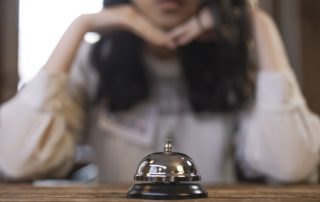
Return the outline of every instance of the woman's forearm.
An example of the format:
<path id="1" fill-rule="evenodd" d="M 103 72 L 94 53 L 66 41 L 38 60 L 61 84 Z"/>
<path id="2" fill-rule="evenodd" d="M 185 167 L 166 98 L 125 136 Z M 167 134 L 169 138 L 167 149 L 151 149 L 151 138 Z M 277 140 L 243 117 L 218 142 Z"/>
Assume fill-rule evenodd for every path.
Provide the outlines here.
<path id="1" fill-rule="evenodd" d="M 112 30 L 117 29 L 123 29 L 127 28 L 127 18 L 123 17 L 127 14 L 120 9 L 106 9 L 101 11 L 97 13 L 90 14 L 86 14 L 82 15 L 75 19 L 67 29 L 59 41 L 51 55 L 48 60 L 45 66 L 49 71 L 53 71 L 64 72 L 68 73 L 72 64 L 78 49 L 83 39 L 84 35 L 88 32 L 101 32 L 106 33 Z"/>
<path id="2" fill-rule="evenodd" d="M 278 30 L 275 24 L 271 18 L 263 11 L 257 9 L 253 11 L 254 25 L 254 30 L 255 40 L 257 47 L 258 58 L 260 70 L 277 71 L 290 66 L 282 40 Z"/>
<path id="3" fill-rule="evenodd" d="M 80 45 L 84 35 L 88 32 L 90 28 L 89 23 L 89 15 L 82 15 L 72 22 L 72 23 L 65 32 L 62 37 L 59 41 L 55 48 L 44 67 L 45 68 L 50 71 L 57 72 L 64 72 L 68 73 L 71 65 L 75 56 Z"/>

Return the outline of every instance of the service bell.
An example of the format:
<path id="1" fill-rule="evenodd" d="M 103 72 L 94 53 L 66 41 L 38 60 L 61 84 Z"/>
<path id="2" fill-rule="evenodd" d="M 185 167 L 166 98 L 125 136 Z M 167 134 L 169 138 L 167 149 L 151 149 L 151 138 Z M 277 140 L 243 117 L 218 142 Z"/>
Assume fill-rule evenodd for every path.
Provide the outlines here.
<path id="1" fill-rule="evenodd" d="M 171 139 L 168 139 L 164 147 L 164 152 L 153 153 L 146 156 L 140 163 L 135 174 L 134 179 L 138 183 L 133 185 L 129 190 L 127 194 L 129 198 L 158 199 L 175 199 L 198 198 L 206 198 L 208 195 L 205 189 L 199 183 L 201 179 L 200 175 L 194 162 L 190 157 L 182 153 L 172 152 L 172 148 Z"/>

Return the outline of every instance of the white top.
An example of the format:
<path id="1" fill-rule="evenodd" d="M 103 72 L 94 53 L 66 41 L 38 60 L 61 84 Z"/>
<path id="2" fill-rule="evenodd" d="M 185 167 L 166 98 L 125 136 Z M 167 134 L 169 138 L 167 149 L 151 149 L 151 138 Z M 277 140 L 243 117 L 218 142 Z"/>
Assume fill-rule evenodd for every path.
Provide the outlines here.
<path id="1" fill-rule="evenodd" d="M 43 70 L 14 97 L 0 107 L 0 169 L 6 177 L 16 179 L 32 179 L 64 176 L 71 168 L 75 160 L 81 158 L 81 152 L 76 155 L 76 146 L 80 141 L 93 146 L 95 153 L 94 160 L 98 167 L 100 180 L 112 182 L 132 182 L 135 170 L 143 157 L 150 153 L 162 151 L 165 138 L 169 135 L 173 135 L 174 151 L 185 153 L 195 161 L 205 183 L 221 183 L 234 182 L 234 161 L 237 160 L 248 177 L 263 176 L 274 182 L 291 182 L 315 179 L 319 160 L 320 132 L 320 119 L 309 111 L 292 71 L 288 66 L 277 72 L 258 71 L 256 98 L 250 109 L 243 110 L 239 116 L 232 114 L 217 114 L 197 115 L 184 107 L 174 113 L 167 113 L 161 105 L 168 106 L 175 110 L 183 101 L 183 93 L 178 97 L 174 91 L 163 90 L 167 98 L 158 100 L 160 89 L 166 88 L 166 83 L 154 84 L 153 89 L 159 89 L 152 97 L 152 101 L 141 104 L 129 112 L 113 115 L 107 112 L 103 104 L 91 106 L 97 86 L 97 76 L 88 61 L 89 46 L 83 43 L 69 79 L 64 73 L 50 73 Z M 159 60 L 147 55 L 146 62 L 155 75 L 161 75 L 170 81 L 170 75 L 175 75 L 173 81 L 177 91 L 183 92 L 183 86 L 179 81 L 179 64 L 176 60 L 168 61 Z M 158 67 L 168 67 L 168 72 L 162 70 Z"/>

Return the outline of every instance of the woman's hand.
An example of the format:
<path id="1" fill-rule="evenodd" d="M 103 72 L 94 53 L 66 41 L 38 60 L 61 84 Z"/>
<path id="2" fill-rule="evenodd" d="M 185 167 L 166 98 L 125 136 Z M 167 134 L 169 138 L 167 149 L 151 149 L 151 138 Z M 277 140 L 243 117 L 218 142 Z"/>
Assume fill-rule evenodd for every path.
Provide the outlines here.
<path id="1" fill-rule="evenodd" d="M 168 47 L 166 48 L 175 49 L 175 44 L 172 38 L 164 31 L 150 23 L 149 21 L 139 14 L 133 6 L 129 5 L 121 5 L 119 6 L 111 7 L 103 10 L 97 13 L 89 15 L 90 21 L 90 29 L 93 31 L 104 32 L 116 29 L 122 29 L 131 31 L 150 43 L 157 46 Z"/>
<path id="2" fill-rule="evenodd" d="M 190 42 L 200 37 L 205 33 L 211 29 L 212 29 L 214 25 L 214 21 L 213 17 L 209 8 L 206 7 L 201 10 L 199 14 L 192 17 L 184 23 L 180 25 L 174 29 L 169 33 L 171 39 L 172 38 L 173 39 L 176 45 L 181 46 L 185 45 Z"/>
<path id="3" fill-rule="evenodd" d="M 102 10 L 98 13 L 91 15 L 91 30 L 99 32 L 107 31 L 111 29 L 126 29 L 135 33 L 147 41 L 154 45 L 159 46 L 166 47 L 172 49 L 186 44 L 195 39 L 200 37 L 214 26 L 214 21 L 210 9 L 206 7 L 201 10 L 198 14 L 193 16 L 185 22 L 172 30 L 168 32 L 166 32 L 155 26 L 142 16 L 140 14 L 133 6 L 129 5 L 121 5 Z"/>

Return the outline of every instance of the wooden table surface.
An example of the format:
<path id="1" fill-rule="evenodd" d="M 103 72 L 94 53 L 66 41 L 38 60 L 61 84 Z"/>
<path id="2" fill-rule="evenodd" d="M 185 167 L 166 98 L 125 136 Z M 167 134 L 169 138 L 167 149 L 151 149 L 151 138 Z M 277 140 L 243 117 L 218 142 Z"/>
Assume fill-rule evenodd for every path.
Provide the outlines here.
<path id="1" fill-rule="evenodd" d="M 57 186 L 52 187 L 44 186 L 39 186 L 16 184 L 0 184 L 0 201 L 12 202 L 27 201 L 32 201 L 34 202 L 43 201 L 47 202 L 52 201 L 56 202 L 65 201 L 71 202 L 75 201 L 106 202 L 111 201 L 115 202 L 136 201 L 151 201 L 149 200 L 139 200 L 126 198 L 126 193 L 130 186 L 118 185 L 106 185 L 102 184 L 98 185 L 79 185 Z M 264 186 L 242 185 L 235 185 L 233 186 L 205 186 L 208 191 L 209 197 L 205 199 L 177 200 L 180 201 L 192 201 L 203 202 L 207 201 L 222 202 L 229 202 L 242 201 L 251 202 L 255 201 L 274 202 L 320 202 L 320 185 L 281 186 Z"/>

